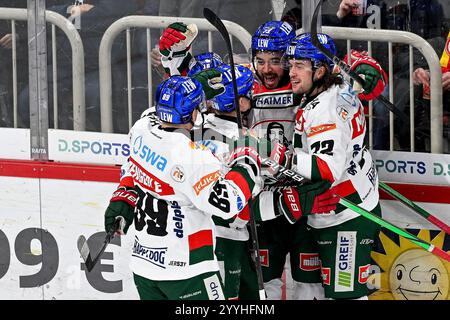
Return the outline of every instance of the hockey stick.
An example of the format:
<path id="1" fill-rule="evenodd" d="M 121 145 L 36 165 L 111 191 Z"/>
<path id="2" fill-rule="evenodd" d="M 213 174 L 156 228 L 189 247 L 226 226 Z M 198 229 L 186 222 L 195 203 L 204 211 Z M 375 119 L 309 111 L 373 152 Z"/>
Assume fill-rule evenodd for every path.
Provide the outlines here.
<path id="1" fill-rule="evenodd" d="M 450 254 L 421 239 L 398 227 L 389 222 L 358 206 L 347 199 L 339 196 L 340 200 L 339 203 L 348 208 L 363 216 L 368 219 L 374 222 L 407 239 L 431 253 L 449 262 L 450 262 Z"/>
<path id="2" fill-rule="evenodd" d="M 235 104 L 235 108 L 237 116 L 237 123 L 239 131 L 239 135 L 241 136 L 243 127 L 239 104 L 238 92 L 235 71 L 235 67 L 229 33 L 222 21 L 213 11 L 207 8 L 204 8 L 203 13 L 204 17 L 214 26 L 221 35 L 225 42 L 230 59 L 230 63 L 234 96 Z M 260 300 L 266 300 L 260 257 L 256 225 L 254 214 L 250 214 L 249 224 L 251 236 L 253 260 L 255 264 L 258 282 Z"/>
<path id="3" fill-rule="evenodd" d="M 417 213 L 442 230 L 450 236 L 450 227 L 444 222 L 429 213 L 424 209 L 405 197 L 401 194 L 386 184 L 380 181 L 378 186 L 387 193 Z"/>
<path id="4" fill-rule="evenodd" d="M 119 230 L 123 230 L 125 224 L 125 220 L 122 216 L 118 216 L 115 221 L 114 224 L 110 230 L 106 235 L 103 245 L 97 255 L 93 258 L 89 247 L 86 238 L 82 235 L 80 235 L 77 241 L 77 246 L 81 256 L 85 264 L 87 271 L 90 272 L 94 267 L 105 250 L 107 246 L 114 237 L 115 232 Z"/>
<path id="5" fill-rule="evenodd" d="M 318 48 L 321 52 L 335 63 L 340 69 L 363 87 L 366 85 L 366 81 L 353 71 L 350 66 L 340 59 L 326 48 L 320 42 L 317 35 L 317 19 L 323 0 L 319 0 L 314 12 L 311 23 L 311 39 L 314 46 Z M 401 119 L 401 120 L 409 124 L 410 119 L 399 109 L 384 96 L 380 95 L 376 98 L 381 101 L 386 108 Z M 427 137 L 430 137 L 430 134 L 416 128 L 415 127 L 415 131 Z"/>

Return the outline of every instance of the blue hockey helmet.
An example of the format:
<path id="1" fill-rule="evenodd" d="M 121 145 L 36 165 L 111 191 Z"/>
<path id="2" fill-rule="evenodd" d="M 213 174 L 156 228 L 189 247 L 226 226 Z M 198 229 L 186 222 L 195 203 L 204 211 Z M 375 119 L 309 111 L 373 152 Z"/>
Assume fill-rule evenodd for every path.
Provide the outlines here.
<path id="1" fill-rule="evenodd" d="M 175 124 L 185 124 L 191 122 L 193 110 L 201 106 L 205 100 L 204 94 L 201 83 L 192 78 L 181 76 L 172 76 L 159 85 L 155 96 L 156 104 L 156 112 L 159 119 L 163 122 Z"/>
<path id="2" fill-rule="evenodd" d="M 192 77 L 194 75 L 204 70 L 214 68 L 224 63 L 221 57 L 217 54 L 213 52 L 207 52 L 197 55 L 194 57 L 196 62 L 194 64 L 190 69 L 188 73 L 188 76 Z"/>
<path id="3" fill-rule="evenodd" d="M 258 27 L 252 38 L 251 46 L 252 50 L 252 54 L 254 55 L 256 51 L 279 51 L 284 52 L 292 40 L 295 36 L 295 31 L 292 25 L 287 22 L 279 21 L 268 21 Z"/>
<path id="4" fill-rule="evenodd" d="M 227 64 L 222 64 L 215 69 L 222 73 L 222 83 L 225 87 L 226 91 L 222 94 L 217 96 L 212 99 L 213 103 L 213 108 L 219 111 L 224 112 L 230 112 L 235 110 L 234 99 L 234 92 L 233 87 L 231 70 L 231 66 Z M 251 89 L 253 85 L 254 79 L 252 71 L 248 68 L 241 65 L 235 65 L 235 70 L 238 93 L 239 96 L 246 96 L 250 98 Z"/>
<path id="5" fill-rule="evenodd" d="M 311 33 L 304 33 L 295 37 L 286 50 L 286 59 L 304 59 L 311 60 L 313 67 L 315 68 L 319 67 L 321 63 L 327 65 L 330 71 L 332 71 L 334 67 L 334 62 L 327 57 L 317 48 L 312 44 L 311 37 Z M 319 42 L 334 55 L 336 55 L 336 47 L 332 38 L 326 34 L 320 33 L 316 36 L 318 36 Z"/>

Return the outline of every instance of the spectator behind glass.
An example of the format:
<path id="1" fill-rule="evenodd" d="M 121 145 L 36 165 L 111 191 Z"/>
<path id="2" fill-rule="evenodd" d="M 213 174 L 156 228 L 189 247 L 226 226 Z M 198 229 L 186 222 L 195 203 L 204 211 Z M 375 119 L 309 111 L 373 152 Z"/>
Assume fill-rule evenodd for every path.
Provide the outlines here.
<path id="1" fill-rule="evenodd" d="M 427 40 L 435 50 L 441 62 L 442 79 L 443 101 L 443 117 L 444 153 L 450 153 L 450 125 L 449 121 L 450 113 L 450 50 L 444 48 L 450 48 L 450 31 L 448 27 L 449 32 L 445 36 L 444 32 L 441 37 L 434 37 Z M 415 58 L 415 69 L 413 75 L 413 79 L 416 86 L 416 120 L 416 125 L 422 129 L 429 132 L 430 126 L 430 94 L 429 90 L 430 82 L 430 75 L 427 63 L 422 55 L 416 53 Z M 429 140 L 425 139 L 419 139 L 415 147 L 425 151 L 430 151 Z"/>
<path id="2" fill-rule="evenodd" d="M 216 0 L 176 0 L 172 1 L 160 1 L 159 16 L 186 17 L 203 18 L 203 9 L 206 7 L 213 11 L 223 20 L 228 20 L 237 23 L 245 29 L 251 34 L 264 22 L 273 19 L 273 14 L 272 1 L 266 0 L 257 1 L 237 0 L 230 1 Z M 200 31 L 196 39 L 196 44 L 193 50 L 193 56 L 201 53 L 210 51 L 208 47 L 208 33 Z M 223 57 L 227 53 L 225 44 L 219 33 L 213 31 L 213 51 Z M 233 44 L 233 49 L 234 53 L 247 53 L 238 40 L 234 39 Z"/>
<path id="3" fill-rule="evenodd" d="M 141 0 L 128 1 L 112 0 L 84 0 L 84 4 L 73 6 L 74 1 L 61 0 L 51 2 L 47 9 L 54 11 L 66 17 L 75 24 L 82 39 L 84 48 L 85 66 L 86 131 L 100 131 L 99 67 L 99 48 L 101 40 L 107 28 L 117 20 L 124 16 L 143 12 L 148 5 Z M 63 129 L 73 129 L 72 62 L 72 52 L 70 44 L 64 33 L 57 28 L 57 32 L 58 88 L 58 128 Z M 114 132 L 128 133 L 128 126 L 126 98 L 126 68 L 126 46 L 125 33 L 121 33 L 114 42 L 111 54 L 113 82 L 113 118 Z M 53 126 L 53 95 L 51 33 L 47 27 L 48 82 L 49 92 L 49 112 L 50 126 Z M 20 95 L 19 104 L 20 112 L 25 115 L 29 114 L 28 88 L 24 88 Z M 20 124 L 24 127 L 29 127 L 29 116 L 25 116 Z M 134 42 L 134 29 L 132 35 L 132 43 L 135 48 L 139 45 Z"/>
<path id="4" fill-rule="evenodd" d="M 0 66 L 2 71 L 0 74 L 0 127 L 12 127 L 14 123 L 13 120 L 13 81 L 12 58 L 12 48 L 13 40 L 10 20 L 0 20 Z M 17 50 L 16 54 L 17 74 L 17 80 L 18 90 L 24 87 L 28 81 L 28 67 L 27 50 Z M 16 35 L 16 44 L 17 48 L 25 48 L 27 44 L 27 26 L 25 21 L 15 21 Z M 0 0 L 0 7 L 13 8 L 27 8 L 27 0 Z"/>

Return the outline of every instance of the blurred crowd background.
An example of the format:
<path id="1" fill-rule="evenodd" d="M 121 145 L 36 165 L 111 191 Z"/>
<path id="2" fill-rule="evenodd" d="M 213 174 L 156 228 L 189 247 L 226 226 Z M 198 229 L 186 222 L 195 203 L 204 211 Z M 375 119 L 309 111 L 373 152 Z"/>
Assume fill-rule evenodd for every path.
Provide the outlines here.
<path id="1" fill-rule="evenodd" d="M 264 21 L 282 19 L 301 29 L 301 0 L 262 0 L 258 1 L 236 0 L 131 0 L 127 1 L 117 0 L 46 0 L 46 7 L 77 23 L 77 27 L 84 44 L 85 61 L 86 115 L 86 131 L 100 131 L 100 111 L 98 57 L 100 42 L 105 31 L 115 21 L 125 16 L 134 15 L 189 17 L 203 18 L 203 7 L 211 8 L 221 19 L 236 22 L 252 34 Z M 369 28 L 410 31 L 427 40 L 435 50 L 439 58 L 443 55 L 450 28 L 450 0 L 363 0 L 364 10 L 357 12 L 350 10 L 348 5 L 357 0 L 325 0 L 322 9 L 322 24 L 330 26 Z M 419 52 L 414 51 L 414 73 L 410 75 L 408 46 L 394 44 L 394 89 L 395 105 L 409 115 L 409 78 L 413 77 L 415 84 L 415 126 L 427 131 L 430 127 L 429 96 L 427 84 L 427 63 Z M 72 102 L 72 56 L 70 44 L 65 35 L 57 27 L 58 99 L 58 129 L 73 129 Z M 112 52 L 113 74 L 113 107 L 114 133 L 128 133 L 127 102 L 128 92 L 126 74 L 127 59 L 125 32 L 115 40 Z M 145 29 L 131 29 L 133 123 L 149 105 L 147 73 L 147 38 Z M 13 127 L 12 104 L 13 98 L 11 53 L 12 41 L 10 20 L 0 20 L 0 65 L 2 69 L 0 76 L 0 127 Z M 29 128 L 27 25 L 26 21 L 17 21 L 16 26 L 17 40 L 18 127 Z M 374 149 L 388 150 L 389 146 L 389 116 L 386 108 L 376 102 L 374 106 Z M 448 140 L 450 133 L 449 115 L 450 111 L 450 70 L 443 69 L 444 138 Z M 47 24 L 49 109 L 50 127 L 53 126 L 53 103 L 51 97 L 53 93 L 51 35 L 50 28 Z M 395 121 L 396 150 L 409 150 L 409 127 Z M 387 72 L 388 69 L 387 43 L 373 43 L 373 55 Z M 193 55 L 208 51 L 208 37 L 206 32 L 200 32 L 193 46 Z M 27 0 L 0 0 L 0 7 L 27 8 Z M 426 136 L 416 135 L 416 151 L 429 152 L 429 140 Z M 225 55 L 225 46 L 218 33 L 213 38 L 214 50 L 221 55 Z M 152 67 L 153 84 L 154 88 L 162 79 L 161 70 Z M 151 33 L 151 48 L 156 48 L 161 30 L 153 29 Z M 367 50 L 366 43 L 352 41 L 352 49 Z M 342 57 L 347 51 L 345 41 L 336 41 Z M 237 43 L 233 50 L 238 54 L 249 53 Z"/>

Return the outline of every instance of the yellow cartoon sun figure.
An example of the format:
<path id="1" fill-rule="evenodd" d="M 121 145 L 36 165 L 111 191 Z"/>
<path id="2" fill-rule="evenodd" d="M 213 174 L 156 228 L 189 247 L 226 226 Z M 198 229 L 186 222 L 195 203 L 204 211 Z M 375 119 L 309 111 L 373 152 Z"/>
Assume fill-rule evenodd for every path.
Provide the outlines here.
<path id="1" fill-rule="evenodd" d="M 385 271 L 381 273 L 372 274 L 369 279 L 369 283 L 378 283 L 379 290 L 373 293 L 369 298 L 373 300 L 441 300 L 450 299 L 449 291 L 450 287 L 450 263 L 444 261 L 405 239 L 401 237 L 399 246 L 382 232 L 379 236 L 385 250 L 386 254 L 372 252 L 372 259 Z M 430 232 L 427 230 L 421 230 L 418 237 L 442 249 L 445 238 L 445 232 L 440 232 L 432 241 L 430 238 Z"/>

